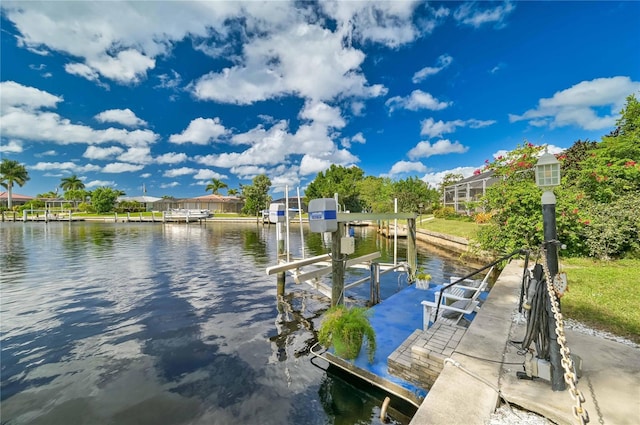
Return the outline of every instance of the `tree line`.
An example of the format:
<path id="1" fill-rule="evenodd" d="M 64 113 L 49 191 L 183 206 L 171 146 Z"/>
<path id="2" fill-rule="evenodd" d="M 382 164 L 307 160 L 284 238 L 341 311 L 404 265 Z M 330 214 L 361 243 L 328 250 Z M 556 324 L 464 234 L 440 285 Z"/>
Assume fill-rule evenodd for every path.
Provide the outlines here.
<path id="1" fill-rule="evenodd" d="M 562 253 L 569 256 L 590 256 L 605 259 L 629 256 L 640 257 L 640 104 L 634 95 L 629 95 L 615 129 L 599 142 L 578 140 L 569 148 L 556 156 L 562 165 L 562 178 L 560 187 L 556 188 L 558 237 L 567 248 Z M 482 212 L 475 216 L 482 225 L 476 240 L 480 249 L 498 254 L 525 247 L 534 248 L 541 244 L 543 236 L 540 190 L 535 186 L 534 168 L 542 147 L 526 142 L 506 154 L 486 163 L 483 171 L 493 171 L 497 180 L 475 204 Z M 398 200 L 398 212 L 427 213 L 440 208 L 442 188 L 461 179 L 462 175 L 448 174 L 437 190 L 415 176 L 395 181 L 387 177 L 366 176 L 361 168 L 332 165 L 318 174 L 305 190 L 306 201 L 316 198 L 331 198 L 338 192 L 340 208 L 354 212 L 388 213 L 394 211 L 394 199 Z M 64 191 L 64 199 L 78 203 L 78 208 L 91 208 L 99 213 L 111 211 L 117 198 L 125 193 L 104 186 L 88 192 L 80 179 L 74 175 L 63 179 L 60 186 Z M 240 197 L 244 199 L 243 214 L 256 215 L 270 204 L 271 181 L 265 174 L 254 177 L 250 185 L 240 185 Z M 16 161 L 4 159 L 0 164 L 0 182 L 8 191 L 8 207 L 11 208 L 11 193 L 14 185 L 23 186 L 29 179 L 26 168 Z M 215 194 L 228 186 L 219 179 L 213 179 L 205 188 Z M 57 197 L 57 193 L 50 193 L 38 197 Z M 228 189 L 229 194 L 237 194 L 238 190 Z"/>

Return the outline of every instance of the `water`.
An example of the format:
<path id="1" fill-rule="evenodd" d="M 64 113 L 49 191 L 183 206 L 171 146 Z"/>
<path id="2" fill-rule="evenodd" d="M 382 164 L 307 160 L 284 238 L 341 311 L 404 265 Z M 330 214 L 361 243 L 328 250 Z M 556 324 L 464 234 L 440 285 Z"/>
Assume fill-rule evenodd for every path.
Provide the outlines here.
<path id="1" fill-rule="evenodd" d="M 277 303 L 275 277 L 265 275 L 265 268 L 276 263 L 275 226 L 223 223 L 196 224 L 48 223 L 0 223 L 0 252 L 1 424 L 169 424 L 377 424 L 383 395 L 357 387 L 311 363 L 309 349 L 315 342 L 315 332 L 329 301 L 307 287 L 287 282 L 285 303 Z M 437 281 L 471 269 L 419 249 L 419 262 Z M 393 242 L 378 238 L 372 229 L 360 228 L 356 231 L 358 255 L 380 250 L 385 261 L 393 260 Z M 307 256 L 327 252 L 327 243 L 317 234 L 306 234 L 304 245 Z M 386 275 L 382 287 L 383 300 L 407 284 L 403 275 Z M 292 228 L 290 251 L 299 256 L 302 244 L 298 228 Z M 348 294 L 364 302 L 370 292 L 366 285 Z M 408 419 L 397 413 L 394 423 L 406 423 Z M 353 272 L 346 280 L 355 280 L 362 272 Z M 401 245 L 398 258 L 404 258 L 405 250 Z"/>

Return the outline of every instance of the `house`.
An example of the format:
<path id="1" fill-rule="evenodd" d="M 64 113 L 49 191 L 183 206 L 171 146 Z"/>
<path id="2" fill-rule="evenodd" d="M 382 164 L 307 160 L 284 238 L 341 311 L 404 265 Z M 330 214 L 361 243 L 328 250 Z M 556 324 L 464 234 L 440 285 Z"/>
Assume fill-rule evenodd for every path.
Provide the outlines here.
<path id="1" fill-rule="evenodd" d="M 486 189 L 496 182 L 498 178 L 494 176 L 494 170 L 482 173 L 466 178 L 443 188 L 443 207 L 452 207 L 457 213 L 465 213 L 476 210 L 475 206 L 472 209 L 468 203 L 478 201 L 484 196 Z"/>
<path id="2" fill-rule="evenodd" d="M 154 197 L 144 195 L 146 196 L 120 197 L 116 200 L 119 202 L 127 201 L 134 202 L 138 202 L 144 206 L 146 211 L 160 211 L 169 208 L 164 208 L 160 205 L 160 201 L 163 201 L 163 198 Z"/>
<path id="3" fill-rule="evenodd" d="M 212 212 L 225 213 L 240 213 L 244 205 L 244 201 L 242 198 L 234 196 L 227 196 L 215 194 L 211 194 L 193 198 L 172 200 L 179 205 L 174 208 L 193 209 L 207 209 Z"/>
<path id="4" fill-rule="evenodd" d="M 15 206 L 23 205 L 28 202 L 34 199 L 33 197 L 22 195 L 16 193 L 12 193 L 11 197 L 12 203 L 12 207 L 17 207 Z M 0 193 L 0 207 L 8 208 L 8 193 L 9 192 L 5 191 Z"/>
<path id="5" fill-rule="evenodd" d="M 293 209 L 297 209 L 299 204 L 297 203 L 300 202 L 300 206 L 303 213 L 304 213 L 308 212 L 308 208 L 306 203 L 304 201 L 305 198 L 303 197 L 298 198 L 297 196 L 293 196 L 288 198 L 289 206 L 289 208 Z M 273 203 L 277 203 L 286 204 L 286 198 L 279 198 L 281 199 L 272 200 L 271 202 Z"/>

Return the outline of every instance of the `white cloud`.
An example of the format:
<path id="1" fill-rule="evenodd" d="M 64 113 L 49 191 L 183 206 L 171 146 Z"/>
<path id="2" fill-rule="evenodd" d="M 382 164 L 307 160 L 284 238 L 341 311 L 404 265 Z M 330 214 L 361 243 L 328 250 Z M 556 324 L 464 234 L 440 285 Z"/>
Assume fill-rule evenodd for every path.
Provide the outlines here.
<path id="1" fill-rule="evenodd" d="M 421 141 L 407 153 L 410 159 L 425 158 L 435 155 L 441 155 L 453 153 L 465 153 L 469 148 L 461 144 L 457 141 L 453 142 L 447 139 L 443 139 L 433 143 L 433 144 L 427 141 Z"/>
<path id="2" fill-rule="evenodd" d="M 300 163 L 300 175 L 314 175 L 329 168 L 332 164 L 330 160 L 326 159 L 322 159 L 308 155 L 304 155 Z"/>
<path id="3" fill-rule="evenodd" d="M 174 164 L 186 161 L 188 158 L 186 154 L 184 153 L 169 152 L 156 157 L 156 162 L 159 164 Z"/>
<path id="4" fill-rule="evenodd" d="M 242 63 L 225 69 L 220 72 L 212 72 L 202 77 L 189 86 L 198 99 L 237 104 L 247 104 L 291 94 L 314 100 L 326 101 L 341 96 L 376 97 L 386 93 L 386 89 L 381 85 L 369 86 L 360 68 L 365 56 L 363 52 L 344 45 L 342 34 L 304 22 L 292 25 L 285 29 L 251 41 L 244 46 Z"/>
<path id="5" fill-rule="evenodd" d="M 166 183 L 160 184 L 160 188 L 164 189 L 177 187 L 178 186 L 181 184 L 177 182 L 169 182 L 171 183 Z"/>
<path id="6" fill-rule="evenodd" d="M 79 165 L 73 162 L 39 162 L 35 165 L 28 168 L 39 171 L 62 170 L 69 171 L 75 173 L 80 173 L 96 171 L 101 171 L 102 167 L 90 164 L 83 165 Z"/>
<path id="7" fill-rule="evenodd" d="M 365 113 L 364 112 L 366 106 L 364 102 L 360 101 L 353 101 L 351 104 L 351 113 L 356 116 L 361 116 Z"/>
<path id="8" fill-rule="evenodd" d="M 392 176 L 400 174 L 407 173 L 415 172 L 422 173 L 427 171 L 427 167 L 420 162 L 399 161 L 394 164 L 388 174 L 388 176 Z"/>
<path id="9" fill-rule="evenodd" d="M 162 74 L 157 76 L 160 82 L 155 88 L 177 89 L 182 82 L 182 77 L 175 70 L 171 70 L 171 74 Z"/>
<path id="10" fill-rule="evenodd" d="M 37 110 L 43 108 L 55 108 L 59 102 L 63 101 L 62 97 L 53 95 L 45 91 L 33 87 L 29 87 L 12 81 L 4 81 L 0 83 L 0 96 L 3 102 L 0 102 L 1 111 L 2 115 L 16 109 L 20 110 L 31 111 Z"/>
<path id="11" fill-rule="evenodd" d="M 300 180 L 297 167 L 288 168 L 284 166 L 280 166 L 271 171 L 270 175 L 270 179 L 272 183 L 273 190 L 275 193 L 284 192 L 287 185 L 290 189 L 300 185 Z"/>
<path id="12" fill-rule="evenodd" d="M 345 33 L 349 42 L 353 39 L 363 42 L 367 41 L 384 44 L 388 47 L 395 48 L 414 41 L 423 35 L 431 32 L 449 12 L 443 8 L 436 10 L 429 7 L 425 8 L 425 13 L 419 21 L 414 24 L 413 13 L 422 2 L 415 1 L 367 2 L 330 0 L 319 4 L 328 15 L 337 20 L 341 30 Z"/>
<path id="13" fill-rule="evenodd" d="M 70 74 L 79 76 L 93 82 L 106 89 L 109 89 L 109 86 L 100 80 L 100 74 L 95 70 L 87 65 L 80 63 L 72 63 L 68 64 L 65 64 L 65 71 Z"/>
<path id="14" fill-rule="evenodd" d="M 229 178 L 227 177 L 229 176 L 222 174 L 218 173 L 214 171 L 206 169 L 202 169 L 197 171 L 193 177 L 194 179 L 199 180 L 210 180 L 213 178 L 221 180 Z"/>
<path id="15" fill-rule="evenodd" d="M 155 57 L 168 53 L 173 42 L 181 40 L 188 34 L 198 37 L 207 35 L 207 29 L 222 26 L 226 18 L 234 16 L 244 7 L 240 4 L 223 4 L 159 2 L 152 7 L 140 2 L 119 2 L 116 7 L 110 2 L 26 2 L 3 2 L 3 13 L 16 27 L 20 33 L 18 40 L 19 45 L 38 52 L 58 51 L 82 60 L 71 65 L 67 71 L 95 81 L 99 75 L 121 83 L 134 83 L 145 78 L 147 71 L 155 67 Z"/>
<path id="16" fill-rule="evenodd" d="M 421 122 L 421 135 L 425 135 L 431 138 L 439 137 L 445 134 L 455 132 L 458 127 L 465 127 L 467 126 L 474 129 L 481 128 L 495 124 L 496 120 L 479 120 L 475 119 L 463 120 L 454 120 L 445 122 L 441 120 L 437 121 L 430 117 Z"/>
<path id="17" fill-rule="evenodd" d="M 197 118 L 191 121 L 188 127 L 181 134 L 174 134 L 170 136 L 169 141 L 176 144 L 191 143 L 199 145 L 206 145 L 213 141 L 217 141 L 228 133 L 228 131 L 221 123 L 220 119 L 216 117 L 217 118 Z"/>
<path id="18" fill-rule="evenodd" d="M 514 4 L 509 1 L 505 1 L 503 4 L 495 7 L 482 10 L 479 6 L 487 4 L 482 2 L 474 2 L 464 3 L 457 8 L 453 15 L 454 19 L 460 23 L 478 28 L 484 24 L 495 23 L 498 28 L 503 27 L 505 18 L 515 9 Z"/>
<path id="19" fill-rule="evenodd" d="M 432 95 L 421 90 L 414 90 L 409 96 L 405 97 L 396 96 L 389 99 L 384 103 L 389 109 L 392 112 L 397 109 L 406 109 L 416 111 L 421 109 L 438 110 L 444 109 L 451 105 L 451 102 L 442 102 L 432 96 Z"/>
<path id="20" fill-rule="evenodd" d="M 55 113 L 41 110 L 41 109 L 54 107 L 63 99 L 40 90 L 13 82 L 1 82 L 2 110 L 0 124 L 0 130 L 4 137 L 17 139 L 57 143 L 62 145 L 75 144 L 94 144 L 114 142 L 133 147 L 146 146 L 157 141 L 158 135 L 149 130 L 135 130 L 131 131 L 123 129 L 109 128 L 102 130 L 96 130 L 88 126 L 75 124 Z"/>
<path id="21" fill-rule="evenodd" d="M 137 117 L 134 112 L 128 108 L 126 109 L 113 109 L 104 111 L 96 115 L 94 118 L 101 123 L 110 122 L 118 123 L 130 127 L 138 127 L 147 126 L 147 122 Z"/>
<path id="22" fill-rule="evenodd" d="M 437 62 L 437 66 L 433 67 L 426 67 L 416 72 L 412 78 L 412 83 L 418 83 L 422 81 L 429 76 L 434 75 L 438 73 L 447 67 L 452 63 L 453 59 L 449 54 L 445 54 L 438 57 Z"/>
<path id="23" fill-rule="evenodd" d="M 85 184 L 85 188 L 89 189 L 93 188 L 102 187 L 112 187 L 117 186 L 115 182 L 114 181 L 104 180 L 93 180 L 86 183 Z"/>
<path id="24" fill-rule="evenodd" d="M 116 163 L 107 164 L 102 170 L 102 172 L 109 173 L 117 173 L 128 172 L 139 171 L 145 167 L 142 165 L 138 165 L 118 162 Z"/>
<path id="25" fill-rule="evenodd" d="M 120 161 L 132 163 L 137 164 L 148 164 L 153 162 L 150 152 L 150 148 L 147 146 L 142 147 L 131 147 L 129 148 L 117 158 Z"/>
<path id="26" fill-rule="evenodd" d="M 627 96 L 640 90 L 640 82 L 634 81 L 624 75 L 610 78 L 600 78 L 589 81 L 583 81 L 567 89 L 557 92 L 550 98 L 543 98 L 539 100 L 537 108 L 528 110 L 522 115 L 509 114 L 510 122 L 526 121 L 535 126 L 548 126 L 552 128 L 567 126 L 575 126 L 587 130 L 599 130 L 614 126 Z M 610 114 L 602 116 L 597 114 L 596 108 L 610 107 Z"/>
<path id="27" fill-rule="evenodd" d="M 227 168 L 242 166 L 274 166 L 294 160 L 299 155 L 309 155 L 325 160 L 330 160 L 337 164 L 355 163 L 358 159 L 347 151 L 339 150 L 333 140 L 333 135 L 329 126 L 340 122 L 333 108 L 310 109 L 305 106 L 301 115 L 308 116 L 314 116 L 320 120 L 300 125 L 295 133 L 290 133 L 287 121 L 282 120 L 267 128 L 262 124 L 244 133 L 234 135 L 229 142 L 234 145 L 249 145 L 247 149 L 241 152 L 231 152 L 194 157 L 196 162 L 209 166 Z"/>
<path id="28" fill-rule="evenodd" d="M 248 165 L 250 166 L 238 166 L 230 168 L 230 172 L 242 179 L 252 179 L 256 176 L 262 174 L 266 174 L 267 169 L 263 167 L 254 166 Z"/>
<path id="29" fill-rule="evenodd" d="M 186 167 L 180 167 L 182 168 L 174 169 L 170 169 L 164 172 L 163 175 L 165 177 L 171 177 L 169 178 L 176 177 L 191 174 L 195 174 L 198 170 L 192 168 Z"/>
<path id="30" fill-rule="evenodd" d="M 341 141 L 342 147 L 347 149 L 351 148 L 352 143 L 356 143 L 365 144 L 366 140 L 362 132 L 359 132 L 350 138 L 346 137 L 341 139 Z"/>
<path id="31" fill-rule="evenodd" d="M 57 154 L 59 153 L 54 150 L 49 150 L 33 155 L 36 157 L 55 156 L 59 155 Z"/>
<path id="32" fill-rule="evenodd" d="M 23 152 L 23 147 L 21 143 L 21 142 L 14 140 L 10 140 L 6 143 L 0 143 L 0 153 L 19 153 Z"/>
<path id="33" fill-rule="evenodd" d="M 104 160 L 113 158 L 125 151 L 122 147 L 114 146 L 104 148 L 95 146 L 88 146 L 83 155 L 83 157 L 90 159 L 99 160 Z"/>
<path id="34" fill-rule="evenodd" d="M 307 101 L 299 114 L 299 118 L 309 120 L 322 125 L 339 129 L 344 127 L 346 124 L 345 120 L 342 118 L 340 108 L 332 107 L 323 102 L 313 101 Z"/>

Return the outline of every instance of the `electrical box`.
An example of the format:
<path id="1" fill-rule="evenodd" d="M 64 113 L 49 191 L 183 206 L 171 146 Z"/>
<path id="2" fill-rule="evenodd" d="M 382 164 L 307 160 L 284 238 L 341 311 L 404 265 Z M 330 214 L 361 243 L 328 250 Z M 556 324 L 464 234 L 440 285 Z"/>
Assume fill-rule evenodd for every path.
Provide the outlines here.
<path id="1" fill-rule="evenodd" d="M 335 199 L 331 198 L 320 198 L 311 200 L 308 204 L 310 231 L 315 233 L 334 232 L 338 230 L 337 213 L 337 207 Z"/>
<path id="2" fill-rule="evenodd" d="M 341 239 L 340 250 L 341 254 L 347 254 L 345 255 L 353 254 L 355 250 L 355 238 L 353 237 L 348 236 L 346 237 L 342 237 Z"/>
<path id="3" fill-rule="evenodd" d="M 280 223 L 285 222 L 285 205 L 281 203 L 271 203 L 269 207 L 269 223 Z"/>

